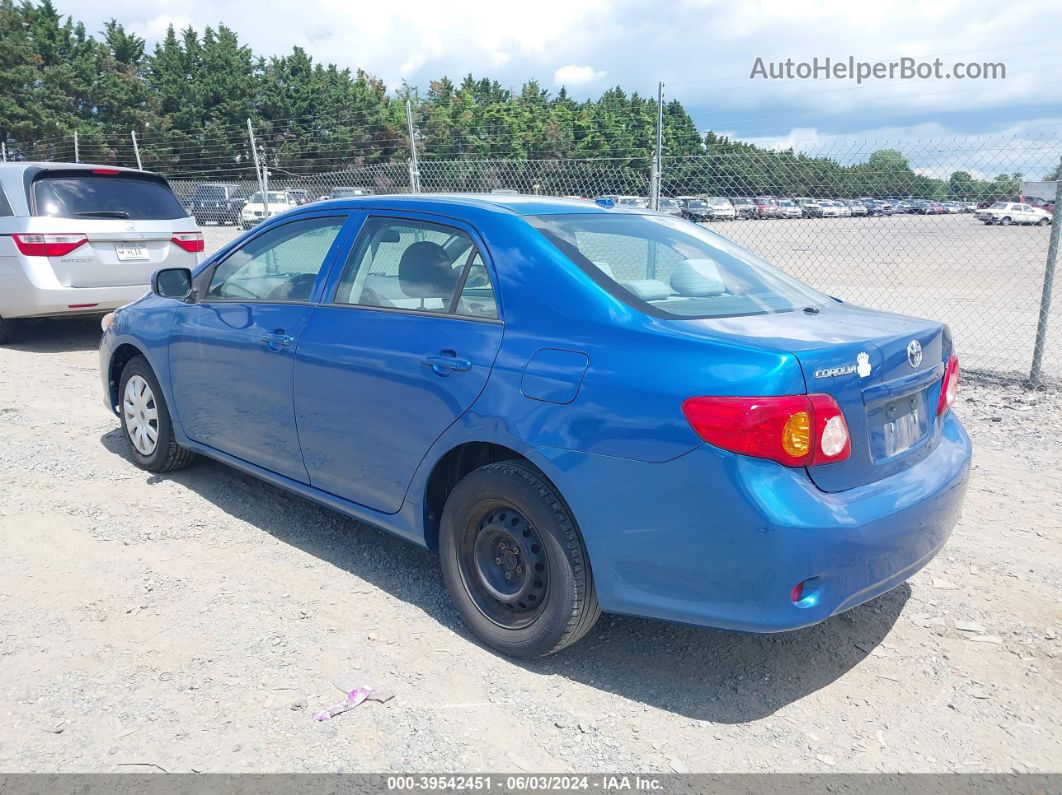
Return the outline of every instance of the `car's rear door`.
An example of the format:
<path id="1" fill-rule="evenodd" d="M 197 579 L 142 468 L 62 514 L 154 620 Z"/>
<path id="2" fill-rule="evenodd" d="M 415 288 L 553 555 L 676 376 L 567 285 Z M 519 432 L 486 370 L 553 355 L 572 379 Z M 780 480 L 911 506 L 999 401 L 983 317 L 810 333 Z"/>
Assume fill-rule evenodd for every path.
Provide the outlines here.
<path id="1" fill-rule="evenodd" d="M 169 349 L 174 408 L 185 431 L 193 440 L 293 479 L 308 482 L 296 432 L 292 393 L 295 352 L 299 337 L 312 314 L 333 260 L 346 241 L 342 231 L 352 221 L 346 212 L 306 214 L 264 229 L 196 277 L 197 301 L 176 310 Z"/>
<path id="2" fill-rule="evenodd" d="M 471 406 L 486 384 L 503 335 L 491 266 L 481 241 L 472 228 L 455 221 L 415 215 L 378 212 L 367 218 L 347 261 L 337 269 L 324 302 L 315 311 L 299 341 L 295 366 L 295 411 L 306 468 L 313 486 L 379 511 L 397 512 L 414 472 L 433 442 Z"/>

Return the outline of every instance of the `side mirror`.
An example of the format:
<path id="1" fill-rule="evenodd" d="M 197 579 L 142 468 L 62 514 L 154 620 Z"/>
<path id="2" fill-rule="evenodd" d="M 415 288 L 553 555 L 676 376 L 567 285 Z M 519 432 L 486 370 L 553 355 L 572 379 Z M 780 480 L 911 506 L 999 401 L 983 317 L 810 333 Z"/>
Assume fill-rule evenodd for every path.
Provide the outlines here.
<path id="1" fill-rule="evenodd" d="M 181 300 L 187 299 L 192 294 L 192 274 L 189 268 L 168 268 L 156 271 L 153 275 L 151 281 L 152 292 L 159 297 L 170 298 Z"/>

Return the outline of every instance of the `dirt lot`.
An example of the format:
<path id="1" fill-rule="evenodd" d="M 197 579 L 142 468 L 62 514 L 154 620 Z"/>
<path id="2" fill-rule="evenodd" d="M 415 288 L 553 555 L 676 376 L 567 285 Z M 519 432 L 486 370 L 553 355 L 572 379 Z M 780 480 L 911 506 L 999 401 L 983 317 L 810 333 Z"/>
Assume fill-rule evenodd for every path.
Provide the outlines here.
<path id="1" fill-rule="evenodd" d="M 948 322 L 954 332 L 965 367 L 1025 376 L 1029 369 L 1037 326 L 1050 228 L 1029 226 L 986 226 L 967 214 L 936 216 L 900 215 L 889 217 L 716 222 L 708 226 L 827 293 L 855 303 Z M 1045 354 L 1044 371 L 1056 380 L 1062 380 L 1062 275 L 1058 276 L 1050 321 L 1051 341 Z M 233 227 L 208 226 L 205 230 L 208 252 L 231 240 L 240 230 Z"/>
<path id="2" fill-rule="evenodd" d="M 6 771 L 648 771 L 1060 771 L 1062 762 L 1062 394 L 966 385 L 959 408 L 975 439 L 977 459 L 964 517 L 944 552 L 910 584 L 812 629 L 771 637 L 730 634 L 623 617 L 605 617 L 580 645 L 545 660 L 517 664 L 473 644 L 447 599 L 433 555 L 209 461 L 172 476 L 151 476 L 131 464 L 115 418 L 100 404 L 94 322 L 70 321 L 27 328 L 22 342 L 0 350 L 0 526 L 5 564 L 0 586 L 0 769 Z M 371 702 L 323 724 L 311 719 L 315 710 L 340 700 L 337 680 L 392 687 L 397 696 L 385 705 Z"/>

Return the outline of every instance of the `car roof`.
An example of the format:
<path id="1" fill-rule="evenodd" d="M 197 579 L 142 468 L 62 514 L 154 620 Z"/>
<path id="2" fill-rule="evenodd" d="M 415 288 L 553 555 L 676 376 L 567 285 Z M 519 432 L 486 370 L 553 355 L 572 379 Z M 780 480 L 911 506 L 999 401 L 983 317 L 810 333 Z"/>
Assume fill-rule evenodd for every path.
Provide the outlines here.
<path id="1" fill-rule="evenodd" d="M 0 163 L 0 172 L 7 173 L 21 172 L 28 169 L 63 170 L 80 170 L 107 169 L 133 173 L 152 173 L 135 169 L 103 164 L 75 163 L 47 161 L 16 161 Z"/>
<path id="2" fill-rule="evenodd" d="M 571 214 L 652 214 L 650 210 L 643 208 L 607 208 L 588 200 L 541 196 L 490 194 L 386 194 L 380 195 L 351 197 L 320 202 L 315 207 L 329 206 L 374 209 L 386 209 L 429 212 L 472 210 L 522 215 Z"/>

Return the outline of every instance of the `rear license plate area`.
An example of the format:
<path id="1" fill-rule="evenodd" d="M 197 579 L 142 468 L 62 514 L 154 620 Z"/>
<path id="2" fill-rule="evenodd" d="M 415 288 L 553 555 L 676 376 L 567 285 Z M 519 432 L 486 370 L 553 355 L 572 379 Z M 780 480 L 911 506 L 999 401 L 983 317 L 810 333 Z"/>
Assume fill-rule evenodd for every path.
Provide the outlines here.
<path id="1" fill-rule="evenodd" d="M 146 246 L 140 243 L 134 243 L 127 242 L 116 244 L 116 256 L 119 261 L 145 261 L 149 258 Z"/>
<path id="2" fill-rule="evenodd" d="M 868 416 L 873 458 L 878 461 L 892 458 L 906 452 L 923 440 L 928 435 L 930 428 L 930 420 L 925 397 L 925 390 L 916 393 L 882 402 L 869 409 Z"/>

